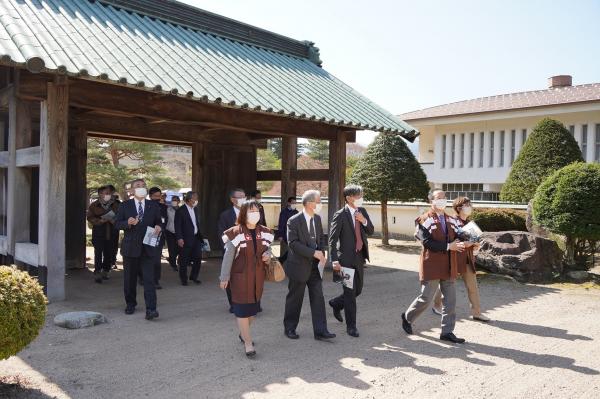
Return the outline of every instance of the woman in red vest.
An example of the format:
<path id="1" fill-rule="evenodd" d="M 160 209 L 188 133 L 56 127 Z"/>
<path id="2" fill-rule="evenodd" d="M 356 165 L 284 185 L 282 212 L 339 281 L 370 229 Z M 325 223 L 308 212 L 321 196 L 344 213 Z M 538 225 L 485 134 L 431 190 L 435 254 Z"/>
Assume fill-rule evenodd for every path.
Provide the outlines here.
<path id="1" fill-rule="evenodd" d="M 220 285 L 223 290 L 230 286 L 232 294 L 232 305 L 240 333 L 239 339 L 245 345 L 246 357 L 252 357 L 256 355 L 250 331 L 250 327 L 260 307 L 260 302 L 263 291 L 266 264 L 271 258 L 270 246 L 274 238 L 272 231 L 264 226 L 258 224 L 261 217 L 259 203 L 255 201 L 248 201 L 241 206 L 239 215 L 235 226 L 225 231 L 222 238 L 225 245 L 225 251 L 222 263 L 220 279 Z"/>

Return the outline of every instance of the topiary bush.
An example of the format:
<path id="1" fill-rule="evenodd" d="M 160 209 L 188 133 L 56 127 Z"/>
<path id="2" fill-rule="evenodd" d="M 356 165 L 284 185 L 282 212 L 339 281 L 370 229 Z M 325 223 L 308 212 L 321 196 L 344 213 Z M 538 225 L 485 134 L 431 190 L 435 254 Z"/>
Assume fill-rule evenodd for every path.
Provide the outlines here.
<path id="1" fill-rule="evenodd" d="M 16 354 L 36 338 L 44 324 L 47 301 L 42 289 L 38 282 L 27 274 L 12 267 L 0 266 L 0 361 Z"/>
<path id="2" fill-rule="evenodd" d="M 502 201 L 528 203 L 534 196 L 537 188 L 545 178 L 558 169 L 575 162 L 584 162 L 581 152 L 576 141 L 565 126 L 561 122 L 548 118 L 544 118 L 535 126 L 511 168 L 510 174 L 502 187 L 500 197 Z"/>
<path id="3" fill-rule="evenodd" d="M 490 208 L 477 208 L 473 210 L 471 218 L 483 231 L 493 232 L 500 231 L 527 231 L 526 224 L 526 212 L 512 209 Z"/>
<path id="4" fill-rule="evenodd" d="M 575 263 L 574 257 L 577 240 L 585 240 L 596 241 L 600 240 L 600 164 L 594 164 L 581 162 L 572 164 L 562 168 L 551 175 L 540 185 L 536 192 L 533 202 L 533 214 L 534 222 L 546 228 L 554 233 L 564 235 L 566 239 L 566 249 L 565 260 L 568 266 L 572 267 Z"/>

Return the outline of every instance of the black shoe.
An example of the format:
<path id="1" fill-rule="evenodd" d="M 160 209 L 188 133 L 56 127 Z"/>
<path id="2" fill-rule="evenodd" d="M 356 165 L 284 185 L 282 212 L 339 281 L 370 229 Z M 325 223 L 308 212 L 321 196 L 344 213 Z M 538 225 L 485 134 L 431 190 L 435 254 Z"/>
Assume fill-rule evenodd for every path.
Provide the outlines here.
<path id="1" fill-rule="evenodd" d="M 109 278 L 109 272 L 107 271 L 103 271 L 101 274 L 102 281 L 103 280 L 108 280 Z"/>
<path id="2" fill-rule="evenodd" d="M 331 333 L 327 331 L 326 331 L 322 333 L 316 333 L 314 334 L 314 338 L 317 340 L 326 340 L 331 339 L 336 337 L 336 334 Z"/>
<path id="3" fill-rule="evenodd" d="M 162 286 L 158 283 L 156 283 L 155 286 L 156 289 L 162 289 Z"/>
<path id="4" fill-rule="evenodd" d="M 344 321 L 342 316 L 341 314 L 341 310 L 335 307 L 333 304 L 332 300 L 331 300 L 327 303 L 331 306 L 333 310 L 333 314 L 336 320 L 340 321 L 338 322 L 342 322 Z"/>
<path id="5" fill-rule="evenodd" d="M 405 313 L 403 313 L 401 317 L 402 317 L 402 327 L 406 333 L 410 335 L 413 334 L 412 326 L 411 325 L 406 318 Z"/>
<path id="6" fill-rule="evenodd" d="M 201 281 L 198 279 L 189 279 L 192 281 L 197 284 L 201 284 Z"/>
<path id="7" fill-rule="evenodd" d="M 248 351 L 245 352 L 247 357 L 250 358 L 254 358 L 256 356 L 256 352 L 255 350 L 251 350 L 251 351 L 248 352 Z"/>
<path id="8" fill-rule="evenodd" d="M 125 314 L 130 315 L 134 313 L 135 311 L 135 307 L 133 306 L 127 306 L 125 310 Z"/>
<path id="9" fill-rule="evenodd" d="M 347 328 L 347 332 L 350 336 L 358 338 L 359 337 L 359 333 L 357 329 L 354 327 L 352 328 Z"/>
<path id="10" fill-rule="evenodd" d="M 145 315 L 146 320 L 152 320 L 159 317 L 159 313 L 155 310 L 151 311 L 146 311 L 146 317 Z"/>
<path id="11" fill-rule="evenodd" d="M 285 336 L 291 339 L 299 339 L 299 335 L 294 331 L 296 330 L 286 330 L 285 332 Z"/>
<path id="12" fill-rule="evenodd" d="M 182 280 L 181 285 L 183 286 L 187 286 L 188 284 L 188 282 L 187 281 L 183 282 Z"/>
<path id="13" fill-rule="evenodd" d="M 444 334 L 440 335 L 440 340 L 452 342 L 461 344 L 465 343 L 465 339 L 460 338 L 456 337 L 453 333 L 446 333 L 448 334 Z"/>

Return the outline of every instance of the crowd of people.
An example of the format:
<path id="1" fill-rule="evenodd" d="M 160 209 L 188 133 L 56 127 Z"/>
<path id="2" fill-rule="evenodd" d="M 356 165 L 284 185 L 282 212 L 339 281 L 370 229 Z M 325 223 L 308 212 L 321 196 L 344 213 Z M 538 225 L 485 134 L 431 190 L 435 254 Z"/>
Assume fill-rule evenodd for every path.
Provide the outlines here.
<path id="1" fill-rule="evenodd" d="M 363 189 L 357 185 L 347 185 L 343 191 L 345 206 L 335 212 L 330 224 L 328 236 L 324 234 L 320 214 L 322 206 L 319 190 L 309 190 L 302 194 L 302 210 L 296 209 L 296 197 L 288 197 L 286 206 L 281 210 L 276 231 L 267 228 L 260 190 L 254 190 L 248 197 L 242 188 L 234 188 L 229 193 L 230 205 L 219 215 L 217 227 L 223 253 L 219 285 L 226 293 L 229 304 L 229 312 L 235 315 L 240 339 L 249 358 L 256 355 L 250 327 L 261 310 L 261 302 L 268 265 L 274 261 L 271 246 L 277 239 L 280 243 L 280 261 L 288 279 L 288 288 L 283 319 L 284 335 L 290 339 L 299 339 L 297 332 L 305 291 L 308 287 L 314 339 L 330 340 L 336 337 L 327 327 L 326 307 L 322 284 L 324 267 L 329 264 L 342 287 L 340 294 L 328 301 L 335 320 L 346 324 L 346 334 L 357 339 L 360 335 L 357 326 L 357 297 L 363 292 L 365 263 L 369 261 L 368 237 L 374 233 L 374 226 L 363 204 Z M 120 230 L 125 231 L 120 243 L 124 274 L 125 314 L 134 314 L 136 307 L 136 285 L 143 285 L 147 320 L 158 318 L 156 290 L 160 288 L 162 248 L 167 245 L 169 266 L 178 272 L 181 284 L 185 286 L 190 280 L 198 285 L 203 252 L 209 247 L 202 233 L 197 192 L 189 191 L 183 197 L 183 204 L 178 196 L 173 196 L 167 206 L 166 196 L 157 186 L 147 190 L 144 179 L 135 179 L 131 185 L 131 198 L 123 202 L 118 201 L 113 185 L 98 188 L 98 199 L 88 207 L 88 220 L 92 226 L 92 243 L 94 247 L 94 279 L 98 284 L 109 278 L 110 269 L 115 267 Z M 430 305 L 433 312 L 441 316 L 441 340 L 459 343 L 466 342 L 454 334 L 456 297 L 455 280 L 461 275 L 467 290 L 473 320 L 484 322 L 491 321 L 481 311 L 473 254 L 478 245 L 462 233 L 473 207 L 467 197 L 459 197 L 453 201 L 454 216 L 446 212 L 447 200 L 443 190 L 433 190 L 429 195 L 430 209 L 415 220 L 415 237 L 422 245 L 419 267 L 420 293 L 401 316 L 402 326 L 406 334 L 412 334 L 415 321 Z"/>

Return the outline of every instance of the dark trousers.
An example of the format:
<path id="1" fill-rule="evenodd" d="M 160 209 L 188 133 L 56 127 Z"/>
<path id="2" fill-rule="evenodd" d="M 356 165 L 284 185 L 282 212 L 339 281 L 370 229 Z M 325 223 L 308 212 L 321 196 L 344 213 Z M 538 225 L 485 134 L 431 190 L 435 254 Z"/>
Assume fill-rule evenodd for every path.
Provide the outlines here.
<path id="1" fill-rule="evenodd" d="M 108 272 L 110 271 L 113 259 L 114 246 L 113 245 L 113 239 L 112 238 L 108 239 L 102 239 L 94 240 L 93 244 L 94 248 L 94 273 L 100 273 L 101 270 Z"/>
<path id="2" fill-rule="evenodd" d="M 313 328 L 314 334 L 324 333 L 327 329 L 325 310 L 325 305 L 322 287 L 322 280 L 316 264 L 314 264 L 308 281 L 302 282 L 290 280 L 288 286 L 288 292 L 286 299 L 284 321 L 284 327 L 286 331 L 291 330 L 295 330 L 299 322 L 304 297 L 305 287 L 308 287 L 309 296 Z"/>
<path id="3" fill-rule="evenodd" d="M 160 252 L 155 258 L 153 273 L 154 280 L 155 284 L 158 284 L 161 277 L 162 255 L 162 249 Z"/>
<path id="4" fill-rule="evenodd" d="M 144 297 L 146 306 L 146 310 L 156 310 L 156 293 L 154 277 L 154 272 L 155 256 L 146 256 L 145 254 L 139 257 L 123 257 L 124 273 L 124 290 L 126 305 L 135 307 L 137 304 L 136 298 L 137 294 L 136 289 L 137 278 L 140 270 L 143 270 Z"/>
<path id="5" fill-rule="evenodd" d="M 355 258 L 354 264 L 350 266 L 346 265 L 341 265 L 345 267 L 352 267 L 355 271 L 353 285 L 353 289 L 350 289 L 343 285 L 343 293 L 331 300 L 331 304 L 335 309 L 344 310 L 347 328 L 356 328 L 356 299 L 362 292 L 364 272 L 364 259 L 361 254 L 357 254 Z"/>
<path id="6" fill-rule="evenodd" d="M 120 234 L 119 230 L 115 230 L 112 236 L 113 251 L 111 264 L 116 266 L 116 260 L 118 252 L 119 246 L 119 242 Z"/>
<path id="7" fill-rule="evenodd" d="M 179 247 L 177 243 L 176 235 L 168 231 L 165 231 L 165 235 L 167 244 L 168 252 L 168 262 L 173 269 L 177 268 L 177 258 L 179 254 Z"/>
<path id="8" fill-rule="evenodd" d="M 202 247 L 202 241 L 196 238 L 193 245 L 186 245 L 182 248 L 180 250 L 179 276 L 182 283 L 186 283 L 188 279 L 187 273 L 188 267 L 191 263 L 191 271 L 189 277 L 192 280 L 197 280 L 199 275 L 201 265 L 202 253 L 201 251 Z"/>

